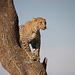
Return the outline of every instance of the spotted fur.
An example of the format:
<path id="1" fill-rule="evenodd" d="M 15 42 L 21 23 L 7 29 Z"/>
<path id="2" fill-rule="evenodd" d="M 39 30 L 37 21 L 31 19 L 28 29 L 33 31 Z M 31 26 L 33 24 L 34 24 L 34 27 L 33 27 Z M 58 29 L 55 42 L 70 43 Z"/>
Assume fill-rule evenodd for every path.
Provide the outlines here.
<path id="1" fill-rule="evenodd" d="M 26 50 L 27 52 L 31 52 L 29 45 L 30 43 L 34 51 L 33 52 L 34 55 L 38 57 L 39 57 L 40 46 L 41 42 L 40 43 L 41 39 L 40 41 L 41 38 L 40 33 L 40 29 L 45 30 L 46 28 L 46 20 L 42 18 L 38 17 L 40 18 L 33 18 L 33 20 L 31 21 L 26 22 L 26 24 L 24 25 L 20 25 L 19 30 L 20 38 L 20 42 L 22 49 Z"/>

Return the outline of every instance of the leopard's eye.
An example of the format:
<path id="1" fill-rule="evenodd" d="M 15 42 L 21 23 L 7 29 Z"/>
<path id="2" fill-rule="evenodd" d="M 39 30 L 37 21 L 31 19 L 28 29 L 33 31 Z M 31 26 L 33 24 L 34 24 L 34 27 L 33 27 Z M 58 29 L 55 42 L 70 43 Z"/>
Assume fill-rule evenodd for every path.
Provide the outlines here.
<path id="1" fill-rule="evenodd" d="M 42 22 L 43 21 L 39 22 L 42 23 Z"/>

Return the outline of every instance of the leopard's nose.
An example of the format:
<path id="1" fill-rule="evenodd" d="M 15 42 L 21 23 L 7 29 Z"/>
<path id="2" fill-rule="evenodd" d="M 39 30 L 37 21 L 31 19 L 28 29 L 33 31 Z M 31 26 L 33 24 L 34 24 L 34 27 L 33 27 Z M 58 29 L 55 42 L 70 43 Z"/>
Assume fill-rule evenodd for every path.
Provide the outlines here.
<path id="1" fill-rule="evenodd" d="M 45 24 L 46 26 L 46 21 Z"/>
<path id="2" fill-rule="evenodd" d="M 46 25 L 43 29 L 44 31 L 46 29 Z"/>

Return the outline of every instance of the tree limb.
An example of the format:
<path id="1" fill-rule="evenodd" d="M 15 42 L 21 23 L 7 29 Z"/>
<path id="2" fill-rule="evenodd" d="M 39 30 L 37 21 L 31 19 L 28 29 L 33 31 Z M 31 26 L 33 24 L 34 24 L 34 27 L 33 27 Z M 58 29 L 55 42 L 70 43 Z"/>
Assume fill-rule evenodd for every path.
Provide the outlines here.
<path id="1" fill-rule="evenodd" d="M 19 43 L 19 33 L 18 22 L 18 18 L 13 4 L 13 0 L 0 0 L 0 62 L 1 62 L 3 67 L 12 75 L 47 75 L 46 71 L 43 66 L 40 62 L 30 60 L 28 56 L 25 51 L 20 48 Z"/>

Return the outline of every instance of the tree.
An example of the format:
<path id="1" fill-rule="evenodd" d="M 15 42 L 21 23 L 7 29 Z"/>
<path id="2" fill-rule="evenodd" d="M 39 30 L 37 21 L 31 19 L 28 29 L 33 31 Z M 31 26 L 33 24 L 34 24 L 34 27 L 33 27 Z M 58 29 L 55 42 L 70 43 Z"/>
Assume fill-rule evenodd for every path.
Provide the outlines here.
<path id="1" fill-rule="evenodd" d="M 28 56 L 24 50 L 20 48 L 19 41 L 19 34 L 18 21 L 18 17 L 15 10 L 13 3 L 13 0 L 0 0 L 0 62 L 1 62 L 3 67 L 12 75 L 47 75 L 46 71 L 43 65 L 39 62 L 30 60 Z"/>

